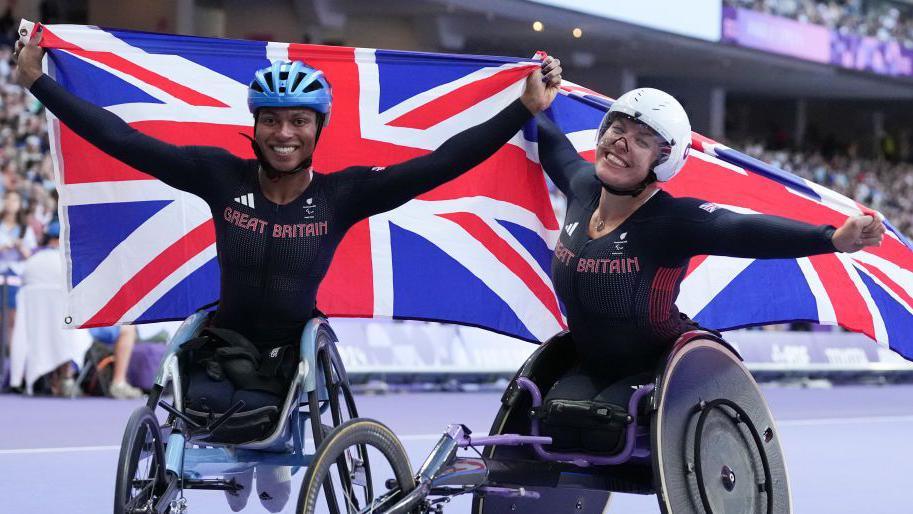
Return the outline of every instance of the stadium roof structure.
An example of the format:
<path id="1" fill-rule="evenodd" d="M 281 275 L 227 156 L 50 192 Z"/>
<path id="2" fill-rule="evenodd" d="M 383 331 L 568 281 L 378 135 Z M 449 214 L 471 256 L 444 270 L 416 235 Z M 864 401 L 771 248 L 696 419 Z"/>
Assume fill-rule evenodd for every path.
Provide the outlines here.
<path id="1" fill-rule="evenodd" d="M 761 96 L 887 100 L 913 99 L 913 78 L 889 77 L 717 42 L 698 39 L 634 24 L 526 0 L 388 0 L 378 3 L 355 0 L 294 0 L 299 13 L 306 13 L 321 24 L 323 35 L 332 37 L 333 33 L 348 44 L 359 44 L 345 34 L 345 20 L 349 17 L 399 18 L 412 22 L 421 43 L 429 48 L 455 52 L 522 55 L 534 47 L 546 50 L 582 67 L 620 67 L 644 78 L 672 78 L 723 87 L 729 92 Z M 531 27 L 535 20 L 543 21 L 546 29 L 535 33 Z M 576 39 L 570 35 L 574 27 L 582 28 L 583 37 Z"/>

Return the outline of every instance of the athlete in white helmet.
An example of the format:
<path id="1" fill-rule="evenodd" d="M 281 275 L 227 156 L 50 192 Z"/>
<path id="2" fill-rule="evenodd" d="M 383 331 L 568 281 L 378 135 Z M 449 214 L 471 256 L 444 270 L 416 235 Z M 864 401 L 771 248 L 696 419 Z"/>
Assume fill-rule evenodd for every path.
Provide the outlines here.
<path id="1" fill-rule="evenodd" d="M 613 104 L 598 129 L 594 164 L 583 159 L 562 132 L 546 116 L 538 116 L 540 161 L 548 175 L 568 199 L 567 215 L 552 260 L 552 276 L 555 288 L 566 309 L 568 325 L 580 363 L 558 381 L 546 396 L 546 403 L 554 399 L 603 401 L 625 406 L 633 384 L 648 382 L 660 358 L 683 333 L 700 327 L 677 309 L 675 301 L 691 257 L 698 255 L 722 255 L 753 258 L 792 258 L 838 251 L 857 251 L 868 245 L 880 245 L 884 231 L 883 224 L 869 216 L 851 217 L 842 227 L 816 226 L 775 216 L 739 214 L 698 198 L 676 198 L 660 189 L 659 184 L 673 178 L 686 164 L 691 141 L 690 123 L 683 107 L 669 93 L 643 87 L 624 94 Z M 549 428 L 558 446 L 575 447 L 574 431 Z"/>

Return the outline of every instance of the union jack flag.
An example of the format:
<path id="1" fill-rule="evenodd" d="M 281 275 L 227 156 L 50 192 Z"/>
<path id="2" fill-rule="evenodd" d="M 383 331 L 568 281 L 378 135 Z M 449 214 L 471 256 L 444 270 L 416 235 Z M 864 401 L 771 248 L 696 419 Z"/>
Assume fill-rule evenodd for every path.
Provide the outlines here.
<path id="1" fill-rule="evenodd" d="M 324 70 L 334 87 L 334 114 L 315 155 L 315 168 L 331 172 L 356 163 L 384 166 L 426 153 L 463 128 L 482 122 L 518 96 L 531 63 L 521 59 L 427 54 L 369 49 L 223 40 L 53 25 L 46 28 L 42 45 L 51 50 L 47 70 L 71 91 L 118 114 L 136 128 L 172 143 L 222 146 L 241 156 L 251 157 L 250 147 L 238 132 L 250 133 L 252 121 L 245 104 L 247 82 L 255 70 L 276 59 L 300 59 Z M 535 128 L 530 124 L 489 160 L 467 174 L 399 208 L 356 225 L 341 244 L 319 292 L 318 305 L 331 316 L 382 316 L 467 323 L 532 341 L 542 341 L 566 326 L 547 271 L 558 230 L 538 163 Z M 112 160 L 51 119 L 52 137 L 61 193 L 73 327 L 180 318 L 218 297 L 217 265 L 209 211 L 203 202 Z M 866 335 L 913 359 L 913 245 L 889 225 L 884 246 L 860 252 L 783 260 L 759 260 L 706 256 L 692 259 L 677 305 L 704 326 L 721 329 L 798 320 L 837 324 Z M 695 196 L 739 212 L 776 214 L 815 223 L 839 226 L 848 217 L 868 209 L 830 190 L 771 167 L 695 133 L 691 158 L 683 172 L 663 187 L 675 196 Z M 568 82 L 550 112 L 584 157 L 593 159 L 595 131 L 611 99 Z"/>
<path id="2" fill-rule="evenodd" d="M 175 144 L 223 146 L 241 157 L 252 157 L 250 145 L 238 132 L 251 133 L 252 119 L 246 105 L 246 87 L 254 71 L 277 59 L 301 59 L 324 71 L 334 88 L 333 114 L 313 160 L 317 170 L 332 171 L 360 163 L 382 167 L 425 154 L 456 133 L 484 121 L 519 97 L 533 62 L 506 58 L 437 55 L 367 49 L 184 37 L 53 24 L 45 28 L 41 45 L 48 49 L 47 72 L 70 91 L 117 114 L 138 130 Z M 394 210 L 353 226 L 340 246 L 318 295 L 318 306 L 330 316 L 379 316 L 446 321 L 480 326 L 528 340 L 542 341 L 566 326 L 547 271 L 558 228 L 531 140 L 521 133 L 479 168 Z M 202 200 L 171 188 L 107 156 L 77 136 L 49 113 L 62 208 L 69 283 L 69 323 L 73 326 L 91 326 L 181 318 L 218 298 L 218 264 L 209 209 Z"/>

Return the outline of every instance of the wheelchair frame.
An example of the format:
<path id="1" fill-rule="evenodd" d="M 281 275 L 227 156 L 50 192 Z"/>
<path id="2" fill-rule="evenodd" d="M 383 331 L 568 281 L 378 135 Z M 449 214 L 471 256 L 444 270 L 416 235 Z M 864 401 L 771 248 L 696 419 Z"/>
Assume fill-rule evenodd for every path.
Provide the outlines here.
<path id="1" fill-rule="evenodd" d="M 348 388 L 348 379 L 335 345 L 339 341 L 325 317 L 314 317 L 305 324 L 300 340 L 300 360 L 283 403 L 282 411 L 272 432 L 264 439 L 238 444 L 228 444 L 205 440 L 218 426 L 244 405 L 237 405 L 204 428 L 183 414 L 184 404 L 183 387 L 177 353 L 183 344 L 197 335 L 206 323 L 209 313 L 200 311 L 187 318 L 174 335 L 161 362 L 147 404 L 135 411 L 125 431 L 115 493 L 115 514 L 125 512 L 122 497 L 127 487 L 136 487 L 124 483 L 130 471 L 124 468 L 136 464 L 125 453 L 136 436 L 130 433 L 142 425 L 137 421 L 152 414 L 160 406 L 170 414 L 157 436 L 164 449 L 162 474 L 165 483 L 157 486 L 158 498 L 140 512 L 171 513 L 180 514 L 186 510 L 186 501 L 181 493 L 185 489 L 236 490 L 238 486 L 231 480 L 203 478 L 207 476 L 237 473 L 258 465 L 290 466 L 293 473 L 311 463 L 313 455 L 304 453 L 305 434 L 309 419 L 314 423 L 311 401 L 316 400 L 320 414 L 331 408 L 340 409 L 338 398 L 332 406 L 326 377 L 335 382 L 333 386 L 346 395 L 345 403 L 350 419 L 358 416 Z M 171 405 L 161 399 L 168 385 L 172 385 L 173 401 Z M 341 421 L 342 414 L 333 413 L 334 425 Z M 162 431 L 167 431 L 167 443 L 161 443 Z M 328 363 L 334 369 L 327 371 L 322 369 L 323 363 Z M 317 445 L 324 434 L 313 434 Z M 327 356 L 322 363 L 321 354 Z"/>
<path id="2" fill-rule="evenodd" d="M 669 502 L 667 486 L 669 480 L 663 475 L 662 453 L 673 449 L 656 449 L 662 398 L 668 393 L 667 383 L 676 375 L 668 370 L 682 356 L 693 350 L 709 349 L 737 365 L 757 390 L 737 353 L 721 337 L 702 331 L 694 331 L 683 335 L 673 348 L 653 383 L 643 385 L 634 392 L 628 404 L 628 423 L 625 446 L 618 454 L 607 456 L 553 452 L 543 448 L 553 440 L 538 433 L 538 419 L 529 419 L 529 435 L 501 432 L 508 424 L 507 416 L 525 409 L 528 404 L 515 401 L 528 394 L 531 408 L 540 406 L 542 395 L 539 387 L 531 378 L 536 354 L 550 351 L 547 342 L 524 364 L 502 398 L 502 409 L 492 427 L 492 436 L 473 437 L 467 426 L 455 424 L 449 426 L 411 481 L 399 484 L 360 509 L 358 513 L 439 513 L 452 496 L 469 493 L 475 496 L 473 512 L 498 512 L 529 511 L 534 503 L 516 504 L 517 499 L 536 500 L 535 512 L 559 512 L 574 508 L 579 512 L 602 512 L 611 491 L 656 495 L 664 513 L 709 514 L 713 512 L 698 461 L 696 465 L 698 494 L 694 494 L 690 504 Z M 409 463 L 401 444 L 388 428 L 374 420 L 354 419 L 334 429 L 317 450 L 312 466 L 306 472 L 299 504 L 309 514 L 329 467 L 338 461 L 348 446 L 367 444 L 381 450 L 393 468 Z M 713 408 L 732 418 L 734 424 L 747 425 L 755 446 L 748 451 L 759 453 L 765 481 L 758 485 L 766 500 L 754 506 L 765 505 L 767 514 L 791 512 L 788 483 L 772 481 L 767 452 L 773 450 L 775 459 L 780 457 L 779 444 L 774 440 L 775 449 L 765 447 L 747 413 L 728 399 L 715 400 L 709 399 L 692 404 L 691 412 L 699 419 L 693 442 L 699 449 L 704 422 Z M 484 446 L 486 451 L 478 457 L 457 457 L 457 449 Z M 637 423 L 642 401 L 649 401 L 650 427 Z M 633 468 L 652 471 L 649 476 L 627 476 L 625 472 Z M 494 457 L 494 448 L 509 449 L 507 457 Z M 735 482 L 735 475 L 718 477 L 728 486 L 727 478 Z M 496 503 L 487 506 L 483 503 L 490 500 Z M 785 480 L 785 466 L 781 471 Z"/>

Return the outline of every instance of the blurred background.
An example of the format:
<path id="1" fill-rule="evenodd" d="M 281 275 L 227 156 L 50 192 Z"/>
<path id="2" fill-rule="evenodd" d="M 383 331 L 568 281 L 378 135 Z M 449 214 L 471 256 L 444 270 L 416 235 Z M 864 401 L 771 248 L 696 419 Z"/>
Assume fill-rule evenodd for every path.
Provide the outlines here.
<path id="1" fill-rule="evenodd" d="M 57 209 L 45 116 L 41 104 L 14 83 L 10 49 L 20 17 L 47 23 L 71 23 L 204 36 L 436 52 L 527 56 L 540 49 L 561 58 L 566 79 L 613 97 L 638 86 L 660 87 L 678 98 L 689 113 L 695 131 L 832 189 L 882 212 L 906 237 L 913 237 L 913 0 L 640 0 L 625 2 L 572 0 L 263 0 L 0 0 L 0 268 L 3 272 L 2 356 L 14 338 L 15 296 L 26 261 L 44 241 Z M 333 320 L 348 371 L 364 391 L 418 390 L 489 391 L 497 394 L 534 346 L 471 328 L 412 322 Z M 825 387 L 842 383 L 856 406 L 889 402 L 872 416 L 898 415 L 910 427 L 910 388 L 896 385 L 913 379 L 913 365 L 863 336 L 832 327 L 797 323 L 727 333 L 757 377 L 770 386 Z M 122 343 L 132 388 L 148 388 L 163 343 L 176 326 L 161 324 L 106 336 L 110 354 Z M 87 380 L 68 364 L 29 381 L 0 381 L 6 392 L 42 395 L 112 395 L 111 391 L 89 390 Z M 798 408 L 773 392 L 775 415 L 800 419 L 818 406 L 834 419 L 847 413 L 817 396 Z M 74 364 L 83 365 L 82 353 L 103 337 L 88 333 L 78 344 Z M 811 480 L 827 460 L 802 453 L 817 471 L 799 469 L 797 475 Z M 889 472 L 909 476 L 910 446 L 901 449 L 902 461 Z M 489 400 L 477 429 L 484 432 L 497 400 Z M 884 512 L 904 512 L 897 496 L 888 498 Z M 6 444 L 1 449 L 56 444 L 46 441 Z M 563 200 L 554 192 L 557 215 L 563 219 Z M 452 416 L 433 419 L 432 428 L 454 421 Z M 12 413 L 0 397 L 0 421 Z M 822 512 L 808 499 L 802 512 Z M 111 441 L 94 443 L 114 445 L 120 425 L 119 417 Z M 872 394 L 871 386 L 888 384 Z"/>

